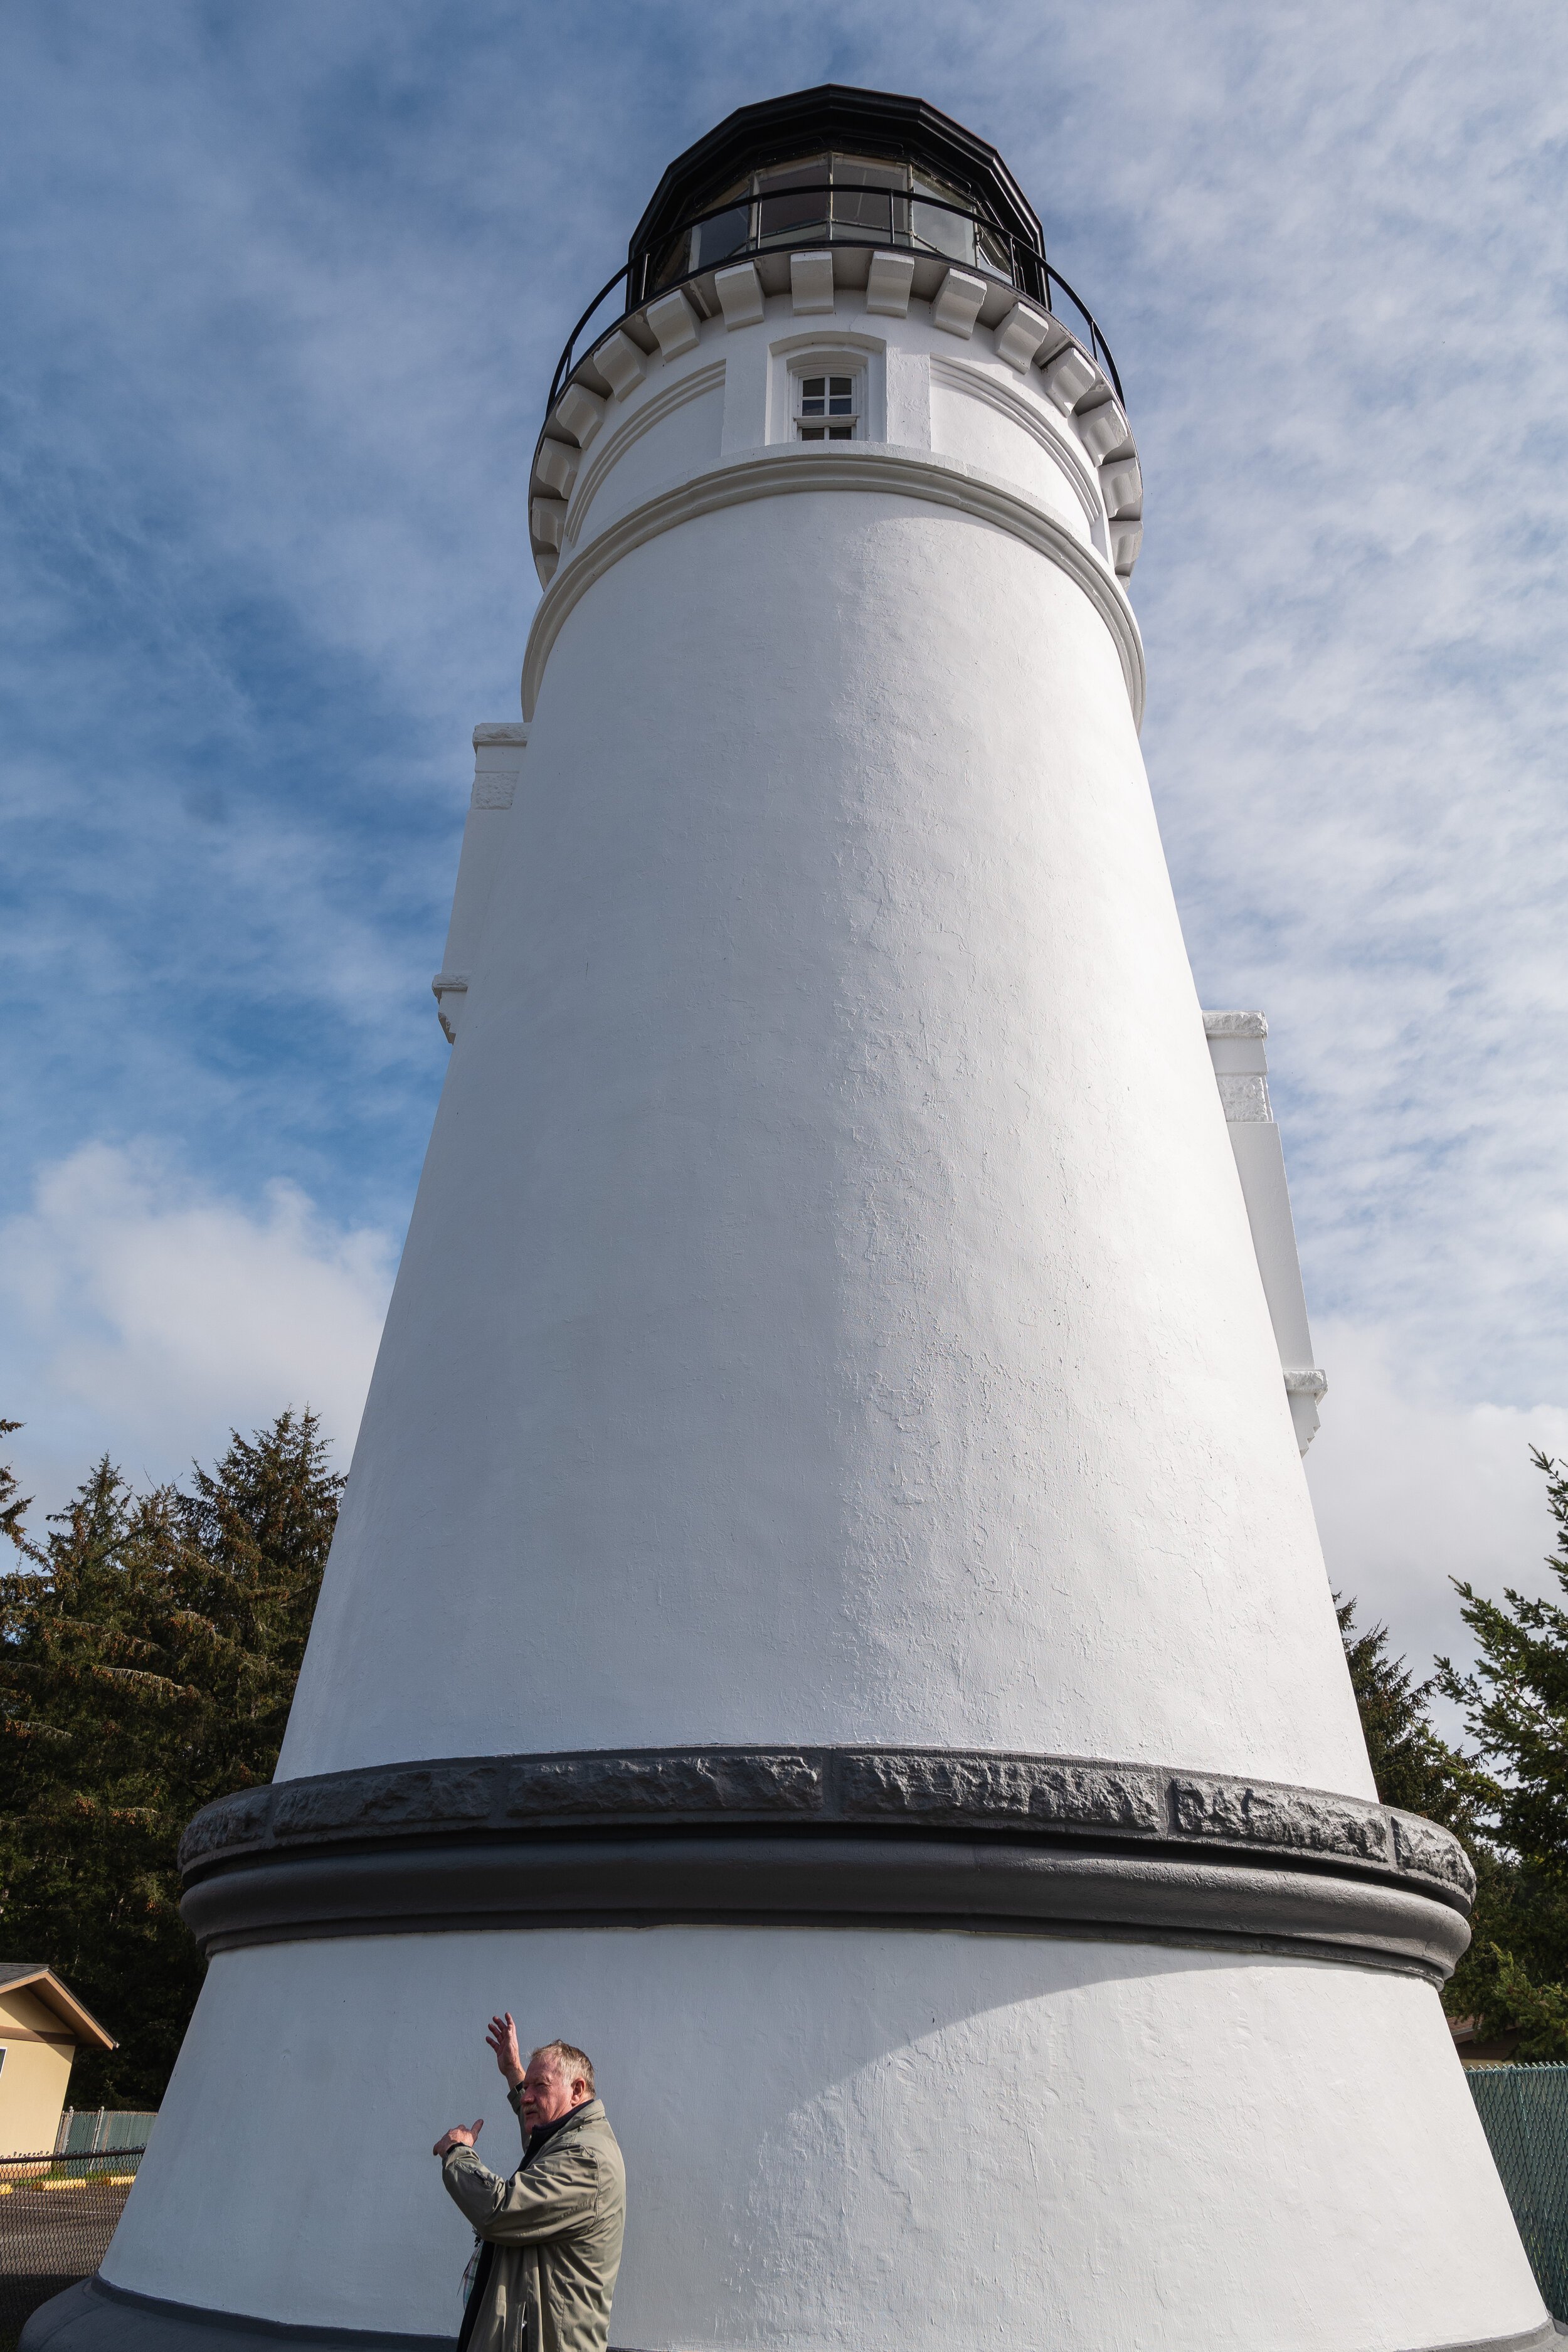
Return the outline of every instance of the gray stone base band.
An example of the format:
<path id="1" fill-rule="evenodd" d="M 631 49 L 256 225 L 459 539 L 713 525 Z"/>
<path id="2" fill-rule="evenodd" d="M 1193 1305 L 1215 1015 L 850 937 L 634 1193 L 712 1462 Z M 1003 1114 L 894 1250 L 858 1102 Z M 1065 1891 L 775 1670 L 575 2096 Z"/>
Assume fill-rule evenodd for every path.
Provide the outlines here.
<path id="1" fill-rule="evenodd" d="M 451 2352 L 457 2336 L 350 2329 L 277 2322 L 194 2306 L 132 2293 L 96 2277 L 77 2284 L 37 2310 L 22 2330 L 17 2352 L 243 2352 L 247 2339 L 290 2343 L 325 2352 L 335 2347 L 351 2352 Z"/>
<path id="2" fill-rule="evenodd" d="M 184 1916 L 208 1953 L 252 1943 L 369 1933 L 701 1922 L 898 1926 L 1220 1944 L 1415 1971 L 1441 1982 L 1466 1947 L 1472 1874 L 1462 1846 L 1431 1822 L 1357 1799 L 1219 1776 L 1079 1759 L 883 1748 L 766 1750 L 729 1748 L 443 1759 L 327 1775 L 243 1792 L 204 1810 L 185 1833 Z"/>
<path id="3" fill-rule="evenodd" d="M 850 1926 L 1071 1935 L 1239 1946 L 1405 1969 L 1443 1982 L 1468 1939 L 1463 1917 L 1440 1901 L 1413 1890 L 1350 1881 L 1321 1871 L 1036 1848 L 1020 1843 L 957 1838 L 756 1835 L 713 1832 L 565 1841 L 519 1837 L 489 1843 L 275 1860 L 205 1878 L 185 1895 L 184 1915 L 207 1954 L 254 1943 L 397 1932 L 687 1924 Z"/>
<path id="4" fill-rule="evenodd" d="M 247 2338 L 294 2344 L 318 2352 L 450 2352 L 455 2338 L 278 2323 L 208 2310 L 132 2294 L 96 2278 L 73 2286 L 37 2311 L 22 2332 L 18 2352 L 238 2352 Z M 1417 2352 L 1560 2352 L 1563 2333 L 1550 2319 L 1541 2328 L 1481 2340 L 1421 2347 Z"/>

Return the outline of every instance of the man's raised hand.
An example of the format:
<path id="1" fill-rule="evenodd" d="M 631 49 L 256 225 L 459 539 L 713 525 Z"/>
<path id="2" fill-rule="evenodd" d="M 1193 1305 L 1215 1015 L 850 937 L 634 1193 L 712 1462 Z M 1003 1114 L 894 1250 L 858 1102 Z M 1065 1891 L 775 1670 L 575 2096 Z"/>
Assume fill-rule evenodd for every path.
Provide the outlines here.
<path id="1" fill-rule="evenodd" d="M 492 2017 L 486 2034 L 487 2042 L 494 2053 L 498 2066 L 510 2087 L 514 2089 L 522 2082 L 526 2069 L 521 2057 L 515 2024 L 509 2011 L 503 2016 Z"/>
<path id="2" fill-rule="evenodd" d="M 479 2118 L 470 2126 L 454 2126 L 448 2129 L 434 2146 L 432 2154 L 442 2159 L 456 2147 L 472 2147 L 483 2126 L 483 2119 Z"/>

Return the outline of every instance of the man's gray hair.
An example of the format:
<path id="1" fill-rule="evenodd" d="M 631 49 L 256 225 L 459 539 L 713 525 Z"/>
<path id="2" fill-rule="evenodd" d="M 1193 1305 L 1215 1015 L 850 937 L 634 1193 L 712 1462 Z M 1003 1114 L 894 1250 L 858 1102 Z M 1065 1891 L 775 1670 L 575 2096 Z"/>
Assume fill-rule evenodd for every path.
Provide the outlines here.
<path id="1" fill-rule="evenodd" d="M 582 2077 L 590 2096 L 595 2093 L 595 2076 L 592 2062 L 582 2050 L 563 2041 L 557 2040 L 541 2045 L 531 2053 L 530 2063 L 540 2058 L 553 2061 L 557 2070 L 565 2080 Z"/>

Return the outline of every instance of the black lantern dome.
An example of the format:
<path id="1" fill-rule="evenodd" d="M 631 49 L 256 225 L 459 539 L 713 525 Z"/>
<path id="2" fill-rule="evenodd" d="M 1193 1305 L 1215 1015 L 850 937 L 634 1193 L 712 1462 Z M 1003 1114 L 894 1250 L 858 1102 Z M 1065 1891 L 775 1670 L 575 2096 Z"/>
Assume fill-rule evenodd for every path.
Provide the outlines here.
<path id="1" fill-rule="evenodd" d="M 738 110 L 669 164 L 630 240 L 627 309 L 694 274 L 742 256 L 803 245 L 852 244 L 911 247 L 979 268 L 1044 299 L 1047 279 L 1041 224 L 996 150 L 921 99 L 829 84 Z"/>

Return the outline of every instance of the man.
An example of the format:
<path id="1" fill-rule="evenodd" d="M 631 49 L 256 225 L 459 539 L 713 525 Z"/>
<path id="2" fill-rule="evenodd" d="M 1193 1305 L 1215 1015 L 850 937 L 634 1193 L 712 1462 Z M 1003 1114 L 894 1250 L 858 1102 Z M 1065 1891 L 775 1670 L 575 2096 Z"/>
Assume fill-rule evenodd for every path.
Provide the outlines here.
<path id="1" fill-rule="evenodd" d="M 478 2158 L 473 2147 L 483 2122 L 450 2128 L 435 2145 L 445 2188 L 475 2229 L 481 2248 L 458 2342 L 459 2352 L 605 2352 L 612 2299 L 621 2256 L 625 2215 L 625 2175 L 622 2156 L 595 2087 L 592 2063 L 582 2051 L 558 2041 L 535 2049 L 523 2068 L 512 2017 L 493 2018 L 486 2034 L 527 2137 L 521 2167 L 509 2179 L 496 2176 Z"/>

